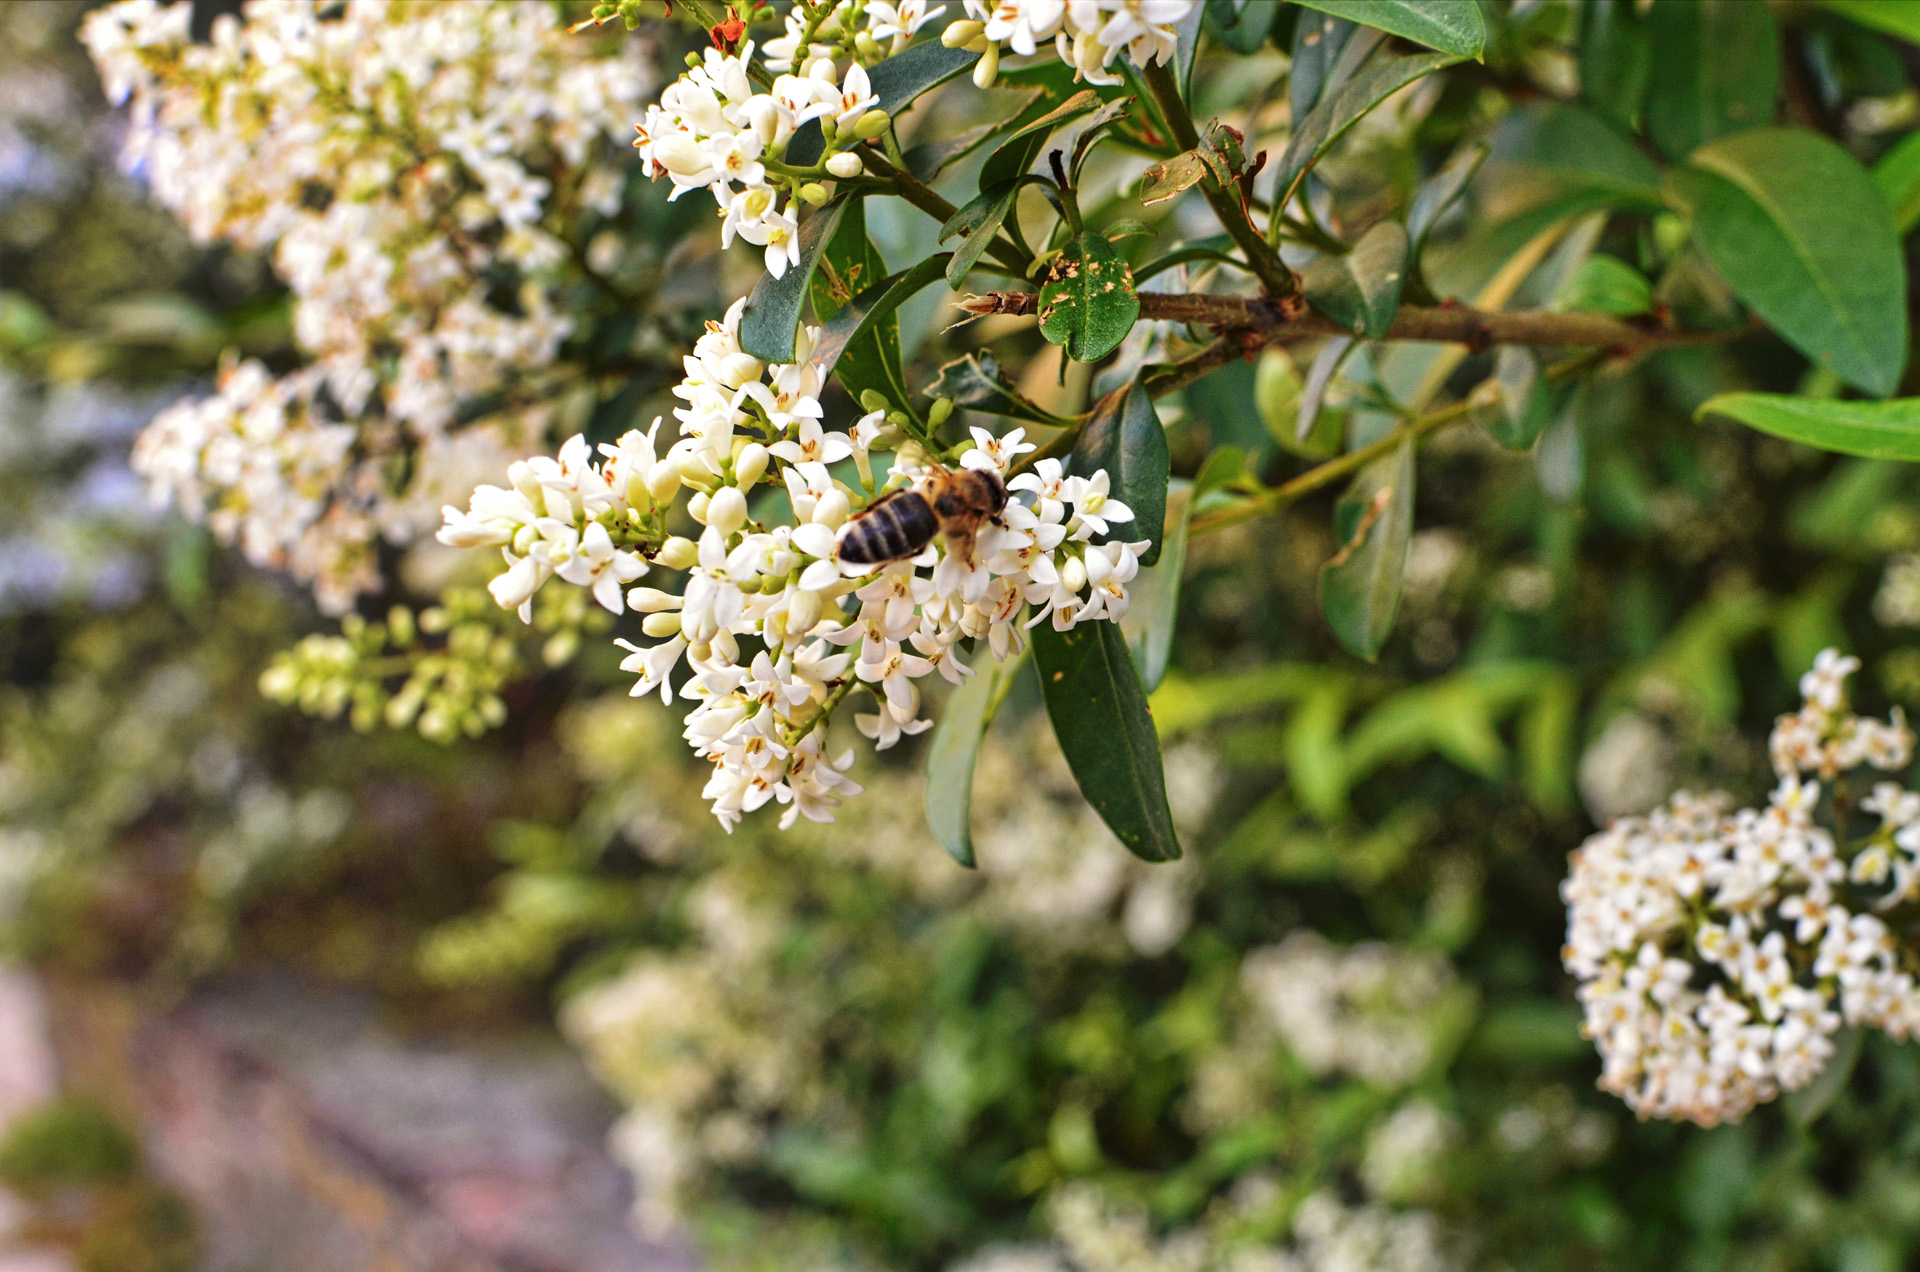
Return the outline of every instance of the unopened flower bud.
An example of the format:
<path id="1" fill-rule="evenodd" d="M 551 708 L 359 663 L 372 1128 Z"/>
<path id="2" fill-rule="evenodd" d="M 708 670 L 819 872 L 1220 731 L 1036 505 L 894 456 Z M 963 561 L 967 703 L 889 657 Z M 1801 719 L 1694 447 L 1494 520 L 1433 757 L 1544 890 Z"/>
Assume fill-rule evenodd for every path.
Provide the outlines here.
<path id="1" fill-rule="evenodd" d="M 704 493 L 697 493 L 689 500 L 688 507 L 689 513 L 695 520 L 704 524 L 709 522 L 709 514 L 710 496 Z"/>
<path id="2" fill-rule="evenodd" d="M 742 488 L 749 488 L 758 483 L 767 470 L 770 458 L 767 448 L 756 441 L 744 447 L 735 461 L 734 468 L 737 483 Z"/>
<path id="3" fill-rule="evenodd" d="M 876 139 L 890 127 L 891 121 L 889 114 L 883 110 L 875 109 L 867 112 L 854 124 L 854 134 L 860 141 L 868 141 Z"/>
<path id="4" fill-rule="evenodd" d="M 646 635 L 656 638 L 665 638 L 677 635 L 681 632 L 681 615 L 676 612 L 656 612 L 647 615 L 642 623 L 642 630 Z"/>
<path id="5" fill-rule="evenodd" d="M 691 51 L 685 55 L 685 64 L 691 69 L 697 69 L 703 65 L 703 59 L 700 53 Z"/>
<path id="6" fill-rule="evenodd" d="M 815 506 L 812 519 L 815 523 L 827 525 L 836 529 L 846 521 L 851 511 L 849 498 L 844 491 L 836 488 L 821 496 Z"/>
<path id="7" fill-rule="evenodd" d="M 863 391 L 860 395 L 860 404 L 865 412 L 884 412 L 888 407 L 889 403 L 887 398 L 877 390 L 869 389 Z"/>
<path id="8" fill-rule="evenodd" d="M 635 587 L 626 594 L 627 605 L 637 612 L 651 613 L 667 610 L 677 610 L 683 605 L 683 598 L 651 587 Z"/>
<path id="9" fill-rule="evenodd" d="M 855 38 L 855 49 L 862 61 L 871 61 L 881 57 L 881 49 L 868 31 L 860 31 Z"/>
<path id="10" fill-rule="evenodd" d="M 985 29 L 985 23 L 975 20 L 958 20 L 949 24 L 940 38 L 942 44 L 949 48 L 962 48 L 981 37 Z"/>
<path id="11" fill-rule="evenodd" d="M 698 547 L 694 541 L 680 536 L 672 536 L 664 543 L 655 558 L 656 563 L 668 569 L 677 570 L 685 570 L 691 568 L 699 560 Z"/>
<path id="12" fill-rule="evenodd" d="M 835 177 L 844 179 L 860 176 L 864 169 L 864 165 L 860 157 L 852 152 L 843 151 L 830 156 L 826 161 L 825 165 L 828 172 Z"/>
<path id="13" fill-rule="evenodd" d="M 705 523 L 720 530 L 723 535 L 730 535 L 738 531 L 747 520 L 748 509 L 744 494 L 737 487 L 722 487 L 711 496 L 706 508 Z"/>
<path id="14" fill-rule="evenodd" d="M 1086 587 L 1088 580 L 1086 566 L 1080 558 L 1072 558 L 1060 569 L 1061 581 L 1068 591 L 1078 593 Z"/>
<path id="15" fill-rule="evenodd" d="M 932 426 L 937 428 L 944 424 L 951 415 L 955 405 L 951 398 L 942 397 L 935 400 L 929 412 L 929 421 Z"/>
<path id="16" fill-rule="evenodd" d="M 822 597 L 816 592 L 802 590 L 796 587 L 789 590 L 786 630 L 795 635 L 806 635 L 819 622 L 823 608 Z"/>
<path id="17" fill-rule="evenodd" d="M 811 206 L 820 206 L 827 201 L 828 193 L 824 186 L 815 182 L 810 182 L 801 186 L 798 193 L 800 198 Z"/>
<path id="18" fill-rule="evenodd" d="M 904 411 L 895 410 L 887 412 L 886 418 L 889 424 L 898 429 L 905 429 L 911 422 L 910 418 Z"/>
<path id="19" fill-rule="evenodd" d="M 680 479 L 677 467 L 673 463 L 661 462 L 654 465 L 646 476 L 645 482 L 647 491 L 655 503 L 665 506 L 670 504 L 680 488 Z"/>
<path id="20" fill-rule="evenodd" d="M 999 66 L 999 51 L 997 45 L 989 45 L 974 68 L 972 78 L 977 87 L 984 89 L 992 87 L 997 77 Z"/>

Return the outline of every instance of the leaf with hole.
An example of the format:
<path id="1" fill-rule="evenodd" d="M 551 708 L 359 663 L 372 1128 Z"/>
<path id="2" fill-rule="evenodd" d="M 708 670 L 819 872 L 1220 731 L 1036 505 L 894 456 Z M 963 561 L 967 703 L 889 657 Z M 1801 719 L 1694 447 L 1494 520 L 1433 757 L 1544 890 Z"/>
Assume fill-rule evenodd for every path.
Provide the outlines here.
<path id="1" fill-rule="evenodd" d="M 1651 53 L 1651 73 L 1646 105 L 1646 127 L 1658 147 L 1673 159 L 1683 159 L 1706 141 L 1772 123 L 1781 81 L 1780 27 L 1769 5 L 1748 0 L 1655 0 L 1647 18 Z"/>
<path id="2" fill-rule="evenodd" d="M 1276 190 L 1282 192 L 1276 206 L 1284 207 L 1292 198 L 1308 171 L 1352 126 L 1392 94 L 1432 72 L 1465 60 L 1457 54 L 1431 53 L 1377 61 L 1344 83 L 1300 121 L 1278 166 Z"/>
<path id="3" fill-rule="evenodd" d="M 1668 174 L 1668 195 L 1691 219 L 1694 243 L 1737 295 L 1788 342 L 1847 381 L 1877 396 L 1895 391 L 1907 356 L 1906 276 L 1898 236 L 1890 213 L 1868 174 L 1848 152 L 1822 136 L 1799 129 L 1758 129 L 1709 143 Z"/>
<path id="4" fill-rule="evenodd" d="M 1110 476 L 1109 496 L 1122 502 L 1135 514 L 1132 522 L 1117 523 L 1110 538 L 1130 541 L 1147 540 L 1150 546 L 1139 556 L 1142 565 L 1153 565 L 1160 555 L 1171 457 L 1165 431 L 1145 386 L 1139 381 L 1105 396 L 1095 406 L 1074 447 L 1067 464 L 1068 472 L 1085 477 L 1103 469 Z"/>
<path id="5" fill-rule="evenodd" d="M 1303 7 L 1372 27 L 1460 58 L 1481 59 L 1486 41 L 1486 31 L 1477 0 L 1297 0 Z"/>
<path id="6" fill-rule="evenodd" d="M 1760 393 L 1730 393 L 1712 397 L 1696 410 L 1696 419 L 1721 415 L 1768 434 L 1824 450 L 1863 457 L 1920 462 L 1920 397 L 1877 402 L 1845 401 Z"/>
<path id="7" fill-rule="evenodd" d="M 931 738 L 927 756 L 924 807 L 930 832 L 958 864 L 971 869 L 977 865 L 969 825 L 974 767 L 984 738 L 1004 699 L 1027 660 L 1026 650 L 997 663 L 982 649 L 976 657 L 974 674 L 948 696 Z"/>
<path id="8" fill-rule="evenodd" d="M 1051 344 L 1064 345 L 1070 357 L 1083 362 L 1094 362 L 1116 350 L 1139 318 L 1140 304 L 1127 261 L 1103 235 L 1088 230 L 1068 242 L 1050 265 L 1038 296 L 1040 331 Z"/>
<path id="9" fill-rule="evenodd" d="M 1349 651 L 1370 661 L 1377 657 L 1393 627 L 1402 593 L 1405 567 L 1413 520 L 1414 482 L 1413 450 L 1410 441 L 1363 467 L 1335 508 L 1335 529 L 1342 546 L 1321 569 L 1318 586 L 1322 610 L 1337 640 Z"/>
<path id="10" fill-rule="evenodd" d="M 1385 335 L 1397 311 L 1406 275 L 1409 245 L 1406 229 L 1396 222 L 1384 221 L 1372 226 L 1347 255 L 1324 257 L 1312 263 L 1301 276 L 1301 288 L 1310 304 L 1327 318 L 1359 336 L 1376 339 Z"/>
<path id="11" fill-rule="evenodd" d="M 1060 633 L 1045 621 L 1032 632 L 1033 653 L 1047 710 L 1068 765 L 1089 804 L 1133 855 L 1148 861 L 1171 861 L 1181 855 L 1168 804 L 1159 746 L 1139 676 L 1117 624 L 1096 620 Z"/>

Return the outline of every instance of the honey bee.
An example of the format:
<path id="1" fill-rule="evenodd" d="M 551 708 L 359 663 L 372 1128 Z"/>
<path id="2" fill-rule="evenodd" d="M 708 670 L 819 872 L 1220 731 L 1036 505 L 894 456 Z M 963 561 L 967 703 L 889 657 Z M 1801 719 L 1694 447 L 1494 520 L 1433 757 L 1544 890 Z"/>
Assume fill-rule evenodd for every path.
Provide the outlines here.
<path id="1" fill-rule="evenodd" d="M 927 547 L 937 533 L 946 535 L 950 551 L 958 554 L 963 561 L 972 558 L 975 536 L 982 525 L 997 518 L 1007 504 L 1007 492 L 998 472 L 981 469 L 950 470 L 930 465 L 927 472 L 909 487 L 887 493 L 846 524 L 839 537 L 838 555 L 841 560 L 860 565 L 879 565 L 913 557 Z"/>

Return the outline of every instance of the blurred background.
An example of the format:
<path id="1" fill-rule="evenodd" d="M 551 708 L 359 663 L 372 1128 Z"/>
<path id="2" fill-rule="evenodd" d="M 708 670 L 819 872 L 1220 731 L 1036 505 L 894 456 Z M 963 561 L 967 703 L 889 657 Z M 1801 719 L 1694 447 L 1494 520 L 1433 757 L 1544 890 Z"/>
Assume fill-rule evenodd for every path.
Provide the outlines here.
<path id="1" fill-rule="evenodd" d="M 1376 666 L 1341 655 L 1318 616 L 1313 580 L 1335 545 L 1327 498 L 1191 546 L 1173 670 L 1153 701 L 1187 858 L 1159 867 L 1129 858 L 1083 805 L 1028 685 L 1017 686 L 982 756 L 974 812 L 980 869 L 961 871 L 925 832 L 915 746 L 862 763 L 869 790 L 832 828 L 716 827 L 669 709 L 628 700 L 609 621 L 560 600 L 526 629 L 484 597 L 484 576 L 395 519 L 359 536 L 347 584 L 221 520 L 155 507 L 129 455 L 156 414 L 215 392 L 246 364 L 286 378 L 318 352 L 268 238 L 190 231 L 162 200 L 78 35 L 87 0 L 0 4 L 0 898 L 0 1272 L 354 1269 L 947 1269 L 994 1272 L 1688 1267 L 1900 1269 L 1920 1258 L 1920 1054 L 1873 1034 L 1844 1080 L 1716 1130 L 1641 1122 L 1604 1094 L 1560 962 L 1566 853 L 1607 817 L 1646 810 L 1681 785 L 1766 789 L 1765 730 L 1817 649 L 1837 643 L 1869 656 L 1861 709 L 1920 702 L 1920 512 L 1908 467 L 1828 456 L 1689 414 L 1714 391 L 1819 388 L 1820 375 L 1771 337 L 1660 354 L 1575 394 L 1523 455 L 1461 429 L 1428 448 L 1399 631 Z M 601 441 L 670 409 L 681 353 L 760 268 L 752 253 L 723 257 L 699 198 L 672 204 L 634 172 L 622 138 L 640 107 L 622 103 L 582 142 L 540 138 L 596 197 L 553 212 L 554 260 L 502 239 L 499 290 L 536 276 L 569 334 L 459 403 L 506 451 L 529 454 L 579 430 Z M 1321 173 L 1351 203 L 1395 205 L 1463 139 L 1487 137 L 1493 154 L 1425 259 L 1438 295 L 1467 294 L 1568 205 L 1527 103 L 1575 97 L 1579 4 L 1495 0 L 1488 64 L 1425 81 L 1372 115 Z M 1782 102 L 1874 160 L 1920 116 L 1913 49 L 1808 6 L 1778 5 L 1791 76 Z M 1166 411 L 1178 473 L 1227 442 L 1286 472 L 1305 349 L 1226 367 Z M 1563 304 L 1598 250 L 1640 262 L 1673 305 L 1710 320 L 1726 296 L 1656 225 L 1599 211 L 1573 219 L 1514 303 Z M 989 350 L 1043 406 L 1087 391 L 1027 326 L 1000 318 L 953 332 L 937 287 L 902 313 L 917 385 L 967 351 Z M 1284 43 L 1202 69 L 1196 113 L 1286 121 Z M 699 35 L 659 22 L 575 37 L 644 103 Z M 380 450 L 367 424 L 362 478 L 405 486 L 432 526 L 460 468 L 395 478 L 413 443 Z M 998 99 L 958 84 L 913 118 L 925 141 L 991 116 Z M 896 263 L 933 250 L 933 226 L 871 209 L 870 232 Z M 207 44 L 236 5 L 194 0 L 188 40 Z M 1329 398 L 1329 420 L 1368 409 L 1362 368 Z M 420 674 L 437 698 L 394 709 L 396 678 Z M 1116 207 L 1139 169 L 1104 173 Z M 1471 387 L 1492 368 L 1477 356 L 1449 384 Z M 1143 323 L 1132 358 L 1170 335 Z"/>

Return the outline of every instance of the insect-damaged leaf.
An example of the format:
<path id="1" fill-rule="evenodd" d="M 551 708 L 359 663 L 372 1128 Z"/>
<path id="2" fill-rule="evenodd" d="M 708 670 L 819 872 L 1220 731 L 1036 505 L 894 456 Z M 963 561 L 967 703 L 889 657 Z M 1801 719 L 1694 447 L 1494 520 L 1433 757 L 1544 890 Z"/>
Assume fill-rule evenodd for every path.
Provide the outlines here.
<path id="1" fill-rule="evenodd" d="M 938 842 L 961 865 L 972 869 L 977 864 L 970 833 L 971 788 L 979 748 L 1000 706 L 1026 660 L 1026 651 L 997 663 L 983 651 L 976 660 L 975 674 L 949 696 L 933 733 L 927 757 L 924 805 L 929 828 Z"/>
<path id="2" fill-rule="evenodd" d="M 1155 564 L 1160 555 L 1170 468 L 1170 454 L 1166 434 L 1143 382 L 1138 380 L 1098 401 L 1068 460 L 1069 471 L 1078 476 L 1090 476 L 1099 469 L 1108 472 L 1111 497 L 1125 503 L 1134 514 L 1134 521 L 1117 524 L 1112 537 L 1130 541 L 1147 540 L 1150 546 L 1139 556 L 1142 566 Z"/>
<path id="3" fill-rule="evenodd" d="M 1149 166 L 1142 175 L 1139 195 L 1141 203 L 1148 205 L 1168 201 L 1196 184 L 1207 175 L 1207 165 L 1198 152 L 1189 150 Z"/>
<path id="4" fill-rule="evenodd" d="M 1140 305 L 1129 265 L 1104 235 L 1089 230 L 1067 243 L 1051 265 L 1039 293 L 1040 330 L 1049 343 L 1064 345 L 1070 357 L 1090 363 L 1108 355 L 1121 344 L 1139 317 Z"/>
<path id="5" fill-rule="evenodd" d="M 1322 567 L 1318 587 L 1323 611 L 1337 639 L 1348 651 L 1372 661 L 1378 654 L 1392 628 L 1400 601 L 1405 564 L 1411 535 L 1414 488 L 1413 450 L 1410 441 L 1362 468 L 1335 510 L 1335 529 L 1343 547 Z"/>
<path id="6" fill-rule="evenodd" d="M 1139 676 L 1117 624 L 1095 620 L 1058 633 L 1045 621 L 1034 630 L 1032 644 L 1047 709 L 1065 758 L 1088 802 L 1131 853 L 1147 861 L 1170 861 L 1181 855 L 1168 804 L 1158 742 Z"/>
<path id="7" fill-rule="evenodd" d="M 1406 275 L 1409 250 L 1408 232 L 1396 222 L 1381 222 L 1372 227 L 1346 256 L 1325 257 L 1309 266 L 1302 276 L 1302 288 L 1309 302 L 1325 316 L 1359 336 L 1377 339 L 1385 334 L 1397 311 Z"/>
<path id="8" fill-rule="evenodd" d="M 841 196 L 815 212 L 799 229 L 800 261 L 777 279 L 770 273 L 762 275 L 749 296 L 740 322 L 739 337 L 742 350 L 766 363 L 787 364 L 794 359 L 796 335 L 812 275 L 827 244 L 832 240 L 852 199 Z"/>

